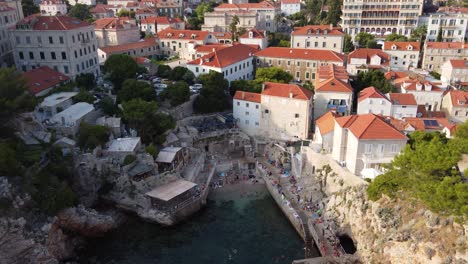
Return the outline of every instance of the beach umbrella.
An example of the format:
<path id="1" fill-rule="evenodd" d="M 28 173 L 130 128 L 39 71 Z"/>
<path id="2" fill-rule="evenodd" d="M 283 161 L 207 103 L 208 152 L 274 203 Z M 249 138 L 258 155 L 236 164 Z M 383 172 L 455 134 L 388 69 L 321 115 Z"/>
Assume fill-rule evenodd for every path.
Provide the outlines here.
<path id="1" fill-rule="evenodd" d="M 376 177 L 382 174 L 382 172 L 376 169 L 372 168 L 366 168 L 361 171 L 361 176 L 364 178 L 374 179 Z"/>

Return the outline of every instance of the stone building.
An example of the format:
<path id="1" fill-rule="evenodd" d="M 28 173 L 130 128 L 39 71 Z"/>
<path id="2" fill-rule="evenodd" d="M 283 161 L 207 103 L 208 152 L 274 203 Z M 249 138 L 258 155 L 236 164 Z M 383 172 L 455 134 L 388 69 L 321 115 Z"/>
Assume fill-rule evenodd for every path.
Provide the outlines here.
<path id="1" fill-rule="evenodd" d="M 311 25 L 302 27 L 295 28 L 291 34 L 291 48 L 319 49 L 323 49 L 330 50 L 340 53 L 343 51 L 344 41 L 344 34 L 341 28 L 335 27 L 332 25 Z"/>

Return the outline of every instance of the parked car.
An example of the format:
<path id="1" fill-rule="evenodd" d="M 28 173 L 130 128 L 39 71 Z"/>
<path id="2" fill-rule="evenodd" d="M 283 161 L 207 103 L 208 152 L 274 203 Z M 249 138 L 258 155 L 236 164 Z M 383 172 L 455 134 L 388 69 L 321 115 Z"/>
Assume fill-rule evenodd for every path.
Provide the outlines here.
<path id="1" fill-rule="evenodd" d="M 189 86 L 190 92 L 196 93 L 200 91 L 202 89 L 203 85 L 201 84 L 196 84 Z"/>
<path id="2" fill-rule="evenodd" d="M 161 83 L 161 78 L 157 77 L 156 77 L 152 79 L 152 82 L 155 83 Z"/>
<path id="3" fill-rule="evenodd" d="M 163 84 L 157 83 L 158 84 L 154 84 L 154 88 L 159 89 L 166 89 L 167 88 L 167 84 Z"/>

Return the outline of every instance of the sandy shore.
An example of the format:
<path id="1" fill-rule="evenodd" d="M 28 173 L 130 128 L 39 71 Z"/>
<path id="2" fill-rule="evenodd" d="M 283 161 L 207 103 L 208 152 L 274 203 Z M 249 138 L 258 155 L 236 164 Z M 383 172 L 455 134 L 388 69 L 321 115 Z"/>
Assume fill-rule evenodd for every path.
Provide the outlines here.
<path id="1" fill-rule="evenodd" d="M 218 188 L 213 188 L 210 190 L 209 199 L 214 200 L 218 202 L 229 201 L 234 201 L 237 207 L 243 207 L 247 203 L 253 200 L 261 199 L 267 195 L 269 195 L 267 188 L 264 184 L 263 180 L 256 183 L 252 183 L 251 181 L 242 181 L 238 183 L 231 184 L 227 184 L 222 187 Z"/>

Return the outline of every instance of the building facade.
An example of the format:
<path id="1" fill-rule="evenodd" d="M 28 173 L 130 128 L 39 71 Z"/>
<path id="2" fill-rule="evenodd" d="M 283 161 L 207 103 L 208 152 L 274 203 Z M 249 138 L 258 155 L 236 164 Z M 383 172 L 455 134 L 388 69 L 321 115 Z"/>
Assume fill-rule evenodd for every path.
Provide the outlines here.
<path id="1" fill-rule="evenodd" d="M 95 28 L 95 34 L 98 42 L 98 46 L 102 47 L 127 44 L 136 42 L 140 40 L 140 32 L 139 27 L 135 25 L 126 20 L 118 18 L 103 18 L 97 20 L 94 22 Z"/>
<path id="2" fill-rule="evenodd" d="M 369 87 L 362 90 L 359 95 L 358 98 L 357 113 L 358 115 L 371 113 L 377 115 L 390 116 L 392 109 L 392 104 L 390 100 L 382 93 L 374 87 Z"/>
<path id="3" fill-rule="evenodd" d="M 15 28 L 10 29 L 10 35 L 14 44 L 14 55 L 16 67 L 24 72 L 42 66 L 47 66 L 72 78 L 83 73 L 91 73 L 97 76 L 100 74 L 97 53 L 97 42 L 94 30 L 94 26 L 74 18 L 66 16 L 44 16 L 32 15 L 18 22 Z"/>
<path id="4" fill-rule="evenodd" d="M 361 72 L 366 72 L 370 70 L 376 69 L 380 70 L 385 71 L 389 68 L 391 58 L 388 54 L 381 50 L 377 49 L 370 49 L 364 48 L 366 49 L 357 49 L 350 53 L 349 52 L 347 63 L 347 71 L 351 76 L 355 76 Z"/>
<path id="5" fill-rule="evenodd" d="M 5 3 L 0 3 L 0 65 L 1 67 L 13 65 L 14 63 L 13 52 L 12 54 L 13 48 L 12 43 L 10 42 L 9 31 L 8 33 L 9 28 L 13 27 L 23 17 L 19 17 L 18 13 L 16 9 L 10 6 Z"/>
<path id="6" fill-rule="evenodd" d="M 158 44 L 155 38 L 154 37 L 148 38 L 138 42 L 121 45 L 104 47 L 99 48 L 98 51 L 99 62 L 102 66 L 104 64 L 108 57 L 114 54 L 126 54 L 134 58 L 155 56 L 159 54 Z"/>
<path id="7" fill-rule="evenodd" d="M 449 60 L 444 63 L 441 68 L 441 79 L 442 83 L 448 85 L 452 85 L 456 87 L 461 87 L 468 86 L 468 60 L 459 59 L 457 60 Z"/>
<path id="8" fill-rule="evenodd" d="M 417 112 L 418 106 L 414 96 L 412 93 L 405 93 L 407 94 L 399 93 L 390 93 L 387 95 L 391 102 L 392 103 L 391 108 L 391 115 L 395 118 L 400 119 L 410 117 L 417 117 Z"/>
<path id="9" fill-rule="evenodd" d="M 267 48 L 268 44 L 268 37 L 265 31 L 263 31 L 255 29 L 251 29 L 249 30 L 239 37 L 239 42 L 243 44 L 254 45 L 258 45 L 260 49 L 264 49 Z"/>
<path id="10" fill-rule="evenodd" d="M 268 1 L 264 1 L 259 3 L 250 3 L 228 4 L 222 4 L 214 8 L 214 12 L 223 12 L 236 11 L 237 13 L 242 12 L 255 12 L 258 16 L 255 25 L 251 25 L 260 30 L 266 30 L 270 32 L 276 32 L 276 24 L 274 20 L 275 15 L 280 13 L 280 8 L 273 3 Z"/>
<path id="11" fill-rule="evenodd" d="M 441 8 L 435 13 L 430 14 L 428 23 L 427 30 L 426 41 L 437 41 L 439 34 L 443 42 L 460 42 L 467 41 L 468 33 L 468 8 L 453 8 L 449 7 L 447 8 Z"/>
<path id="12" fill-rule="evenodd" d="M 417 68 L 419 60 L 420 46 L 420 42 L 394 42 L 386 41 L 382 47 L 383 51 L 387 53 L 391 57 L 390 70 L 400 71 L 413 69 Z"/>
<path id="13" fill-rule="evenodd" d="M 285 16 L 289 16 L 297 13 L 300 12 L 301 8 L 301 1 L 299 0 L 281 0 L 281 13 L 285 15 Z"/>
<path id="14" fill-rule="evenodd" d="M 468 43 L 458 42 L 432 42 L 426 41 L 425 43 L 423 60 L 422 63 L 422 69 L 429 71 L 434 71 L 440 73 L 442 65 L 447 61 L 453 59 L 464 59 L 468 57 Z"/>
<path id="15" fill-rule="evenodd" d="M 418 18 L 422 15 L 424 0 L 400 0 L 392 1 L 388 0 L 382 1 L 358 0 L 344 0 L 342 8 L 341 25 L 345 33 L 349 34 L 354 38 L 359 32 L 365 32 L 384 37 L 389 32 L 404 35 L 409 37 L 413 31 L 418 25 Z"/>
<path id="16" fill-rule="evenodd" d="M 452 90 L 444 95 L 442 103 L 442 109 L 448 116 L 451 121 L 458 123 L 466 122 L 468 119 L 468 92 L 460 90 Z"/>
<path id="17" fill-rule="evenodd" d="M 341 117 L 337 117 L 335 120 L 332 157 L 337 161 L 348 169 L 352 173 L 359 176 L 364 169 L 374 169 L 381 172 L 381 165 L 390 163 L 393 159 L 406 145 L 407 138 L 404 134 L 388 123 L 383 118 L 373 114 L 365 114 L 361 115 L 354 115 Z"/>
<path id="18" fill-rule="evenodd" d="M 261 94 L 242 91 L 237 91 L 233 99 L 233 116 L 236 121 L 236 123 L 239 128 L 250 136 L 255 136 L 259 134 L 260 130 L 260 126 L 262 113 L 261 106 Z"/>
<path id="19" fill-rule="evenodd" d="M 255 11 L 237 10 L 233 10 L 229 11 L 220 11 L 206 12 L 204 18 L 204 23 L 200 29 L 212 32 L 230 32 L 229 26 L 236 15 L 239 20 L 238 28 L 252 29 L 256 28 L 258 19 L 258 15 Z"/>
<path id="20" fill-rule="evenodd" d="M 178 55 L 181 59 L 193 60 L 196 58 L 192 52 L 197 45 L 203 45 L 209 43 L 216 43 L 217 39 L 213 35 L 213 34 L 207 31 L 191 30 L 180 30 L 168 28 L 158 33 L 158 42 L 161 55 L 172 56 Z"/>
<path id="21" fill-rule="evenodd" d="M 428 111 L 439 111 L 441 107 L 444 90 L 432 83 L 427 81 L 423 82 L 416 80 L 412 80 L 410 81 L 406 81 L 402 83 L 400 88 L 402 93 L 409 93 L 413 94 L 416 101 L 418 105 L 424 105 Z"/>
<path id="22" fill-rule="evenodd" d="M 304 83 L 308 81 L 314 83 L 316 79 L 316 74 L 318 67 L 329 64 L 333 64 L 343 66 L 345 62 L 345 60 L 343 56 L 335 52 L 328 50 L 318 50 L 275 47 L 270 47 L 260 51 L 255 54 L 256 58 L 257 67 L 278 67 L 292 74 L 294 78 L 294 80 L 299 81 Z"/>
<path id="23" fill-rule="evenodd" d="M 291 48 L 319 49 L 325 49 L 340 53 L 343 51 L 344 41 L 345 34 L 343 32 L 341 28 L 333 27 L 333 25 L 313 25 L 309 26 L 294 28 L 294 30 L 291 34 Z"/>
<path id="24" fill-rule="evenodd" d="M 178 18 L 165 17 L 161 17 L 151 16 L 140 21 L 140 29 L 147 34 L 151 34 L 155 35 L 156 33 L 168 28 L 178 29 L 181 30 L 185 29 L 185 22 L 182 20 Z"/>
<path id="25" fill-rule="evenodd" d="M 257 49 L 247 45 L 241 44 L 235 44 L 235 45 L 216 50 L 208 54 L 187 63 L 187 67 L 197 77 L 201 74 L 206 74 L 212 71 L 223 73 L 225 79 L 231 82 L 235 80 L 249 80 L 253 79 L 254 73 L 254 65 L 253 56 Z"/>
<path id="26" fill-rule="evenodd" d="M 41 15 L 45 16 L 50 15 L 48 16 L 65 15 L 67 14 L 67 8 L 66 3 L 60 0 L 43 0 L 39 5 Z"/>

